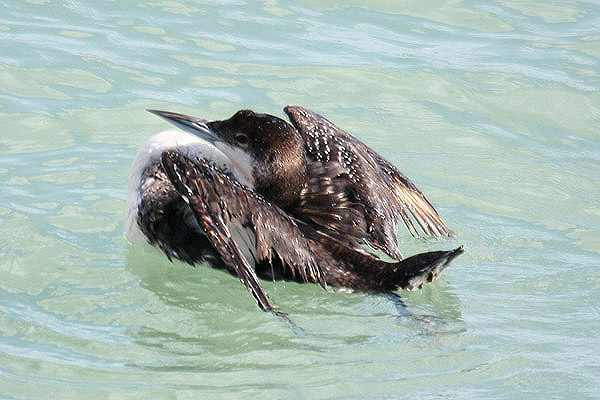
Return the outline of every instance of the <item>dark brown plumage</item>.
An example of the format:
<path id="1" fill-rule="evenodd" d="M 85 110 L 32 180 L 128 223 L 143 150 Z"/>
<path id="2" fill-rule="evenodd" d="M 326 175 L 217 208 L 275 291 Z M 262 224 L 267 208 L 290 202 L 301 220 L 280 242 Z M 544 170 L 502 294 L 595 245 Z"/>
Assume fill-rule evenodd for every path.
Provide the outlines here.
<path id="1" fill-rule="evenodd" d="M 423 253 L 403 260 L 396 239 L 397 220 L 401 218 L 414 236 L 419 225 L 425 235 L 447 237 L 450 232 L 430 203 L 409 179 L 371 149 L 324 118 L 299 106 L 289 106 L 285 108 L 293 126 L 278 117 L 241 110 L 228 120 L 211 122 L 178 114 L 153 111 L 165 118 L 212 141 L 227 153 L 249 155 L 252 167 L 246 167 L 248 186 L 242 184 L 233 176 L 241 176 L 236 170 L 204 153 L 193 152 L 189 147 L 169 146 L 157 147 L 160 158 L 149 162 L 132 186 L 139 191 L 136 223 L 150 243 L 160 248 L 170 258 L 175 257 L 192 264 L 205 261 L 217 268 L 223 268 L 238 276 L 263 310 L 274 310 L 273 306 L 260 284 L 259 278 L 286 279 L 379 292 L 418 288 L 438 275 L 464 249 Z M 382 251 L 399 262 L 386 262 L 365 251 L 364 243 Z"/>
<path id="2" fill-rule="evenodd" d="M 366 232 L 359 232 L 363 241 L 375 248 L 380 249 L 393 258 L 402 259 L 402 254 L 398 248 L 395 234 L 398 218 L 402 219 L 413 236 L 419 235 L 413 220 L 422 228 L 424 235 L 446 237 L 450 235 L 450 231 L 421 191 L 404 175 L 388 162 L 359 140 L 345 132 L 323 117 L 300 106 L 289 106 L 284 109 L 294 125 L 304 138 L 308 158 L 315 166 L 309 169 L 309 177 L 313 179 L 324 171 L 326 177 L 335 176 L 337 180 L 335 190 L 338 195 L 343 194 L 350 204 L 354 204 L 361 216 L 361 222 Z M 338 228 L 329 221 L 336 218 L 330 217 L 325 229 L 345 232 L 343 227 Z M 305 191 L 322 191 L 320 187 L 313 187 L 309 185 Z M 341 209 L 338 207 L 331 210 L 334 215 Z M 304 214 L 301 209 L 298 214 Z M 345 218 L 340 219 L 345 222 Z"/>

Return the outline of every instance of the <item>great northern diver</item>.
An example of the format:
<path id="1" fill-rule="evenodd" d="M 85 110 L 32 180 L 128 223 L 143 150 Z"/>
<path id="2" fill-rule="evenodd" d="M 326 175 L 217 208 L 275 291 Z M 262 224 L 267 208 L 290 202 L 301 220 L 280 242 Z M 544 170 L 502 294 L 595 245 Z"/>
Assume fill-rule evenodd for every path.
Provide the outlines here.
<path id="1" fill-rule="evenodd" d="M 413 236 L 450 237 L 450 231 L 421 191 L 405 176 L 373 150 L 323 117 L 300 106 L 287 106 L 284 110 L 292 124 L 274 116 L 242 109 L 226 120 L 211 121 L 171 112 L 148 110 L 172 123 L 180 129 L 162 132 L 148 139 L 140 148 L 134 162 L 128 185 L 127 234 L 134 241 L 145 241 L 161 249 L 169 259 L 176 258 L 193 265 L 204 262 L 216 268 L 226 269 L 241 280 L 262 310 L 276 311 L 260 284 L 259 278 L 295 280 L 373 292 L 390 292 L 399 288 L 412 290 L 437 277 L 453 258 L 463 252 L 462 246 L 452 250 L 423 253 L 404 259 L 397 245 L 396 232 L 397 222 L 401 218 Z M 386 262 L 367 250 L 365 244 L 399 261 Z"/>

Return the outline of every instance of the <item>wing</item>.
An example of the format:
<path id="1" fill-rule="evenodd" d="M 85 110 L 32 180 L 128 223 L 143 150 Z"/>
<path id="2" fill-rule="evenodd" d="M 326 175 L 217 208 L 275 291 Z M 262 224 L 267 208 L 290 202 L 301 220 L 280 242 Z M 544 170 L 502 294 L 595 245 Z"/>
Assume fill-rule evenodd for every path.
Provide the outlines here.
<path id="1" fill-rule="evenodd" d="M 192 265 L 212 254 L 212 246 L 206 237 L 200 231 L 195 222 L 195 218 L 187 205 L 181 200 L 181 196 L 176 192 L 160 164 L 151 164 L 144 173 L 140 186 L 140 201 L 138 211 L 138 217 L 141 222 L 138 226 L 151 244 L 156 246 L 163 251 L 170 261 L 175 257 Z"/>
<path id="2" fill-rule="evenodd" d="M 310 175 L 305 186 L 301 192 L 299 201 L 293 211 L 297 216 L 316 230 L 329 236 L 342 238 L 347 246 L 357 250 L 362 248 L 362 244 L 367 236 L 367 226 L 364 218 L 365 208 L 361 203 L 351 201 L 346 194 L 346 185 L 348 177 L 345 170 L 335 163 L 323 164 L 314 161 L 309 164 Z"/>
<path id="3" fill-rule="evenodd" d="M 345 203 L 344 212 L 339 212 L 340 208 L 321 208 L 321 212 L 327 216 L 328 225 L 323 225 L 324 230 L 334 231 L 353 244 L 357 239 L 383 251 L 391 257 L 402 259 L 396 238 L 397 220 L 401 218 L 413 236 L 419 236 L 418 225 L 425 236 L 440 237 L 450 236 L 449 230 L 436 211 L 423 194 L 410 180 L 392 165 L 363 143 L 339 128 L 323 117 L 300 106 L 287 106 L 284 110 L 293 124 L 304 138 L 307 155 L 310 161 L 309 168 L 309 182 L 303 193 L 303 199 L 308 199 L 302 207 L 319 207 L 319 202 L 314 201 L 323 190 L 321 174 L 325 173 L 331 176 L 331 171 L 337 169 L 341 171 L 333 178 L 335 184 L 328 187 Z M 343 231 L 350 225 L 362 227 L 344 236 Z M 349 207 L 353 209 L 352 216 L 354 222 L 346 220 L 350 217 L 346 211 Z M 296 214 L 301 217 L 303 210 L 299 209 Z"/>
<path id="4" fill-rule="evenodd" d="M 299 274 L 304 281 L 319 282 L 322 286 L 327 287 L 324 278 L 303 235 L 294 221 L 282 211 L 207 163 L 202 159 L 194 161 L 176 151 L 164 151 L 161 159 L 164 170 L 178 192 L 189 205 L 195 216 L 198 223 L 223 260 L 227 267 L 234 271 L 256 301 L 261 309 L 273 311 L 274 309 L 260 283 L 255 270 L 255 263 L 264 260 L 271 261 L 276 254 L 284 266 L 290 269 L 293 275 Z"/>

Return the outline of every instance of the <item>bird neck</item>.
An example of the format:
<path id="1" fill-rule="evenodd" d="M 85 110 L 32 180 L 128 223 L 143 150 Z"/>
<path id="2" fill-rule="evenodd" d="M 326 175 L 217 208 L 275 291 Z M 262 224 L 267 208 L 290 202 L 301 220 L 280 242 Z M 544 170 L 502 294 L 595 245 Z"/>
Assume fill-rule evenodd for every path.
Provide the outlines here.
<path id="1" fill-rule="evenodd" d="M 307 178 L 307 165 L 305 153 L 303 151 L 290 154 L 279 153 L 273 154 L 266 164 L 259 165 L 268 165 L 263 171 L 256 171 L 255 176 L 257 176 L 255 183 L 256 191 L 268 200 L 283 209 L 291 208 L 299 199 L 301 191 L 305 185 Z"/>

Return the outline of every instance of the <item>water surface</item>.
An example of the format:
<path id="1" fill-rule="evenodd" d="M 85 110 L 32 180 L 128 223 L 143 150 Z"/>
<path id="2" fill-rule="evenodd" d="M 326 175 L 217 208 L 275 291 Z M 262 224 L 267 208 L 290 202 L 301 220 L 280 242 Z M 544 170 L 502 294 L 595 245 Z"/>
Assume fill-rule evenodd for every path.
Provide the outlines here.
<path id="1" fill-rule="evenodd" d="M 600 398 L 600 76 L 600 3 L 592 1 L 490 1 L 326 2 L 166 1 L 130 3 L 106 1 L 0 1 L 0 276 L 0 398 L 251 398 L 270 399 L 429 398 Z M 406 254 L 463 245 L 467 250 L 438 280 L 419 292 L 401 293 L 411 315 L 385 297 L 356 293 L 327 293 L 315 285 L 264 282 L 271 299 L 304 330 L 299 331 L 257 308 L 237 278 L 200 266 L 194 269 L 128 243 L 123 234 L 127 176 L 138 145 L 167 125 L 144 109 L 166 109 L 214 119 L 226 118 L 242 107 L 280 115 L 285 104 L 300 104 L 323 114 L 379 151 L 417 183 L 456 234 L 454 241 L 419 241 L 400 228 L 399 241 Z"/>

